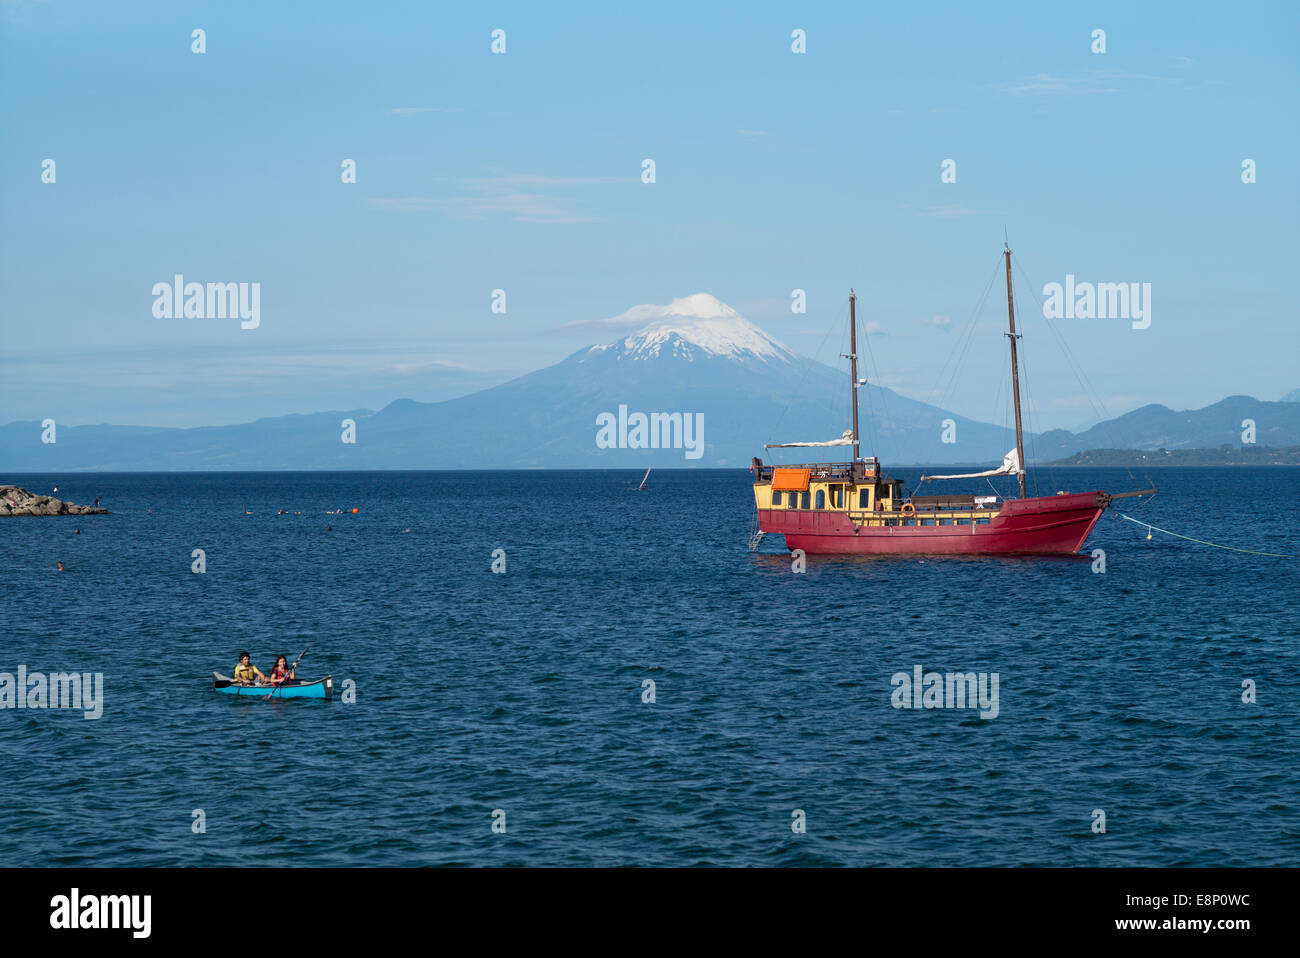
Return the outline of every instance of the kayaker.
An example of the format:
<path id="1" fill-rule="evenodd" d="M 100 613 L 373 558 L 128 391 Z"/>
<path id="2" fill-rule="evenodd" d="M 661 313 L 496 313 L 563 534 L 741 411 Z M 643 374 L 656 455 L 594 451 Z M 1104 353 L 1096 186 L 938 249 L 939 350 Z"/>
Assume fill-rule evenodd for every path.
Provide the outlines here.
<path id="1" fill-rule="evenodd" d="M 241 652 L 238 657 L 238 664 L 234 670 L 234 682 L 241 684 L 251 684 L 257 679 L 266 680 L 266 676 L 252 663 L 248 652 Z"/>
<path id="2" fill-rule="evenodd" d="M 287 680 L 291 680 L 295 678 L 295 670 L 288 667 L 286 655 L 279 655 L 276 660 L 269 679 L 272 685 L 278 685 Z"/>

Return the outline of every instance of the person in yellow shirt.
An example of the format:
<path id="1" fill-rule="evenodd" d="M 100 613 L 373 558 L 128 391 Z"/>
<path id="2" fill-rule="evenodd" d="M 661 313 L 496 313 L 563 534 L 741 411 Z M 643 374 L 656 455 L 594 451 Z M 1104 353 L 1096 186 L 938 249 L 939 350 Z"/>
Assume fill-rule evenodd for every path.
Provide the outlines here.
<path id="1" fill-rule="evenodd" d="M 258 680 L 265 682 L 267 677 L 250 661 L 250 652 L 240 652 L 238 659 L 238 663 L 235 668 L 233 678 L 236 683 L 245 685 L 252 684 Z"/>

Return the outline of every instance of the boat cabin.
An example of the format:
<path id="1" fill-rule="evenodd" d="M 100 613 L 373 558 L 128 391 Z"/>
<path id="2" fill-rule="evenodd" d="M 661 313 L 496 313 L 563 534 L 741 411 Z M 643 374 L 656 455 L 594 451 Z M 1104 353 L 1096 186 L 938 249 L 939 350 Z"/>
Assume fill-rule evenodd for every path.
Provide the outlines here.
<path id="1" fill-rule="evenodd" d="M 755 503 L 760 512 L 828 512 L 844 514 L 859 526 L 886 525 L 946 525 L 987 523 L 1001 508 L 996 496 L 980 497 L 969 495 L 906 496 L 901 480 L 884 475 L 876 457 L 866 457 L 849 462 L 790 465 L 766 465 L 757 457 L 753 461 Z"/>

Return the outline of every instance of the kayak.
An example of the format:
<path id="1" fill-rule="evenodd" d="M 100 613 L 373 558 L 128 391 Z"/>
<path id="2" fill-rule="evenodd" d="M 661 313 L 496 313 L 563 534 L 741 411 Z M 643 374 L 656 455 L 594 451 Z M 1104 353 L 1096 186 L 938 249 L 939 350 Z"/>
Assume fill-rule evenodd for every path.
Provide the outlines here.
<path id="1" fill-rule="evenodd" d="M 332 698 L 333 683 L 330 674 L 316 681 L 289 681 L 277 686 L 265 685 L 237 685 L 230 677 L 214 671 L 214 689 L 222 693 L 265 698 L 269 695 L 276 699 L 296 697 L 322 699 L 328 700 Z"/>

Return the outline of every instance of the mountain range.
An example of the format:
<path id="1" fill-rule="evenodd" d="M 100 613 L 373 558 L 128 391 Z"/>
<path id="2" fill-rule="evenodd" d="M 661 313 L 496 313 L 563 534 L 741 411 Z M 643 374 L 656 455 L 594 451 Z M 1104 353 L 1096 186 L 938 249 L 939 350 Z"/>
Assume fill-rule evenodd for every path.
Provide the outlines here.
<path id="1" fill-rule="evenodd" d="M 278 417 L 219 427 L 171 428 L 106 425 L 58 426 L 52 443 L 41 421 L 14 422 L 0 427 L 0 468 L 13 472 L 95 471 L 717 467 L 746 466 L 755 454 L 776 461 L 844 459 L 847 448 L 795 449 L 764 455 L 763 443 L 836 439 L 850 423 L 846 373 L 797 354 L 711 295 L 698 293 L 662 306 L 639 306 L 625 314 L 645 324 L 622 340 L 582 349 L 553 365 L 470 395 L 431 404 L 402 398 L 377 411 L 357 409 Z M 1151 404 L 1077 434 L 1058 429 L 1025 439 L 1029 459 L 1054 460 L 1091 448 L 1182 449 L 1242 443 L 1242 420 L 1255 420 L 1259 445 L 1300 445 L 1300 392 L 1279 403 L 1234 396 L 1203 409 L 1179 412 Z M 999 462 L 1012 441 L 1007 429 L 967 418 L 870 383 L 859 390 L 863 450 L 896 465 Z M 669 448 L 647 448 L 637 414 L 659 416 L 649 433 L 678 441 Z M 942 443 L 943 422 L 955 422 L 958 443 Z M 345 441 L 348 419 L 355 442 Z"/>

